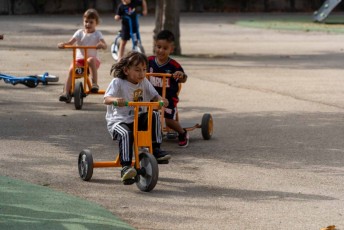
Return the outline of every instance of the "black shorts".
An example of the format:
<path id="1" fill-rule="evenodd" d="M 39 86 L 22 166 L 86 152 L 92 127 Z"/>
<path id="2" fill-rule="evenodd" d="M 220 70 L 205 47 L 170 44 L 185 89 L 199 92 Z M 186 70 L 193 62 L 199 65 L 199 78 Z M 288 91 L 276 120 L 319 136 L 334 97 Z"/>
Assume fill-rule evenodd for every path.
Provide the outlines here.
<path id="1" fill-rule="evenodd" d="M 130 30 L 130 26 L 128 21 L 123 21 L 122 23 L 121 34 L 121 38 L 126 41 L 131 39 Z M 132 23 L 135 25 L 132 25 L 132 33 L 136 33 L 137 31 L 136 23 Z"/>
<path id="2" fill-rule="evenodd" d="M 176 119 L 177 109 L 177 104 L 179 101 L 178 97 L 171 97 L 173 98 L 168 98 L 169 103 L 168 108 L 167 106 L 164 110 L 164 118 L 171 119 L 175 120 Z"/>

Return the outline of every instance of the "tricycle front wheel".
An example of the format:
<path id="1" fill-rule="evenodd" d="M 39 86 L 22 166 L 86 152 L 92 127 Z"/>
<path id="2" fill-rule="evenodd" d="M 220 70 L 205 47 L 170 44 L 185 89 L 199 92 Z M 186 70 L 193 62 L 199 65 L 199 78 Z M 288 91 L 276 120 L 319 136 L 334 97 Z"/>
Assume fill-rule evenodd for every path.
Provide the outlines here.
<path id="1" fill-rule="evenodd" d="M 152 154 L 148 153 L 142 153 L 139 155 L 140 165 L 140 169 L 137 171 L 141 172 L 136 176 L 136 184 L 138 188 L 142 191 L 147 192 L 153 190 L 157 183 L 159 174 L 159 170 L 157 162 L 155 158 Z"/>
<path id="2" fill-rule="evenodd" d="M 84 95 L 83 88 L 83 84 L 80 82 L 79 82 L 75 85 L 74 96 L 74 101 L 75 109 L 77 110 L 81 110 L 83 105 L 83 99 Z"/>

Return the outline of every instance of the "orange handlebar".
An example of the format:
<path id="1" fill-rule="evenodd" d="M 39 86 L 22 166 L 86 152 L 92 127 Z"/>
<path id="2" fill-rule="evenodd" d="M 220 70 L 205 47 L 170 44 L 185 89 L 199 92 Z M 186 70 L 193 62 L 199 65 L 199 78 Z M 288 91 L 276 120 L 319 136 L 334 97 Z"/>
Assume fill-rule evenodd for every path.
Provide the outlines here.
<path id="1" fill-rule="evenodd" d="M 128 106 L 159 106 L 161 103 L 162 102 L 127 102 Z"/>
<path id="2" fill-rule="evenodd" d="M 173 74 L 167 73 L 146 73 L 146 76 L 162 77 L 173 77 Z"/>
<path id="3" fill-rule="evenodd" d="M 161 102 L 125 102 L 125 106 L 163 106 L 163 103 Z M 113 105 L 116 106 L 117 106 L 117 102 L 113 102 Z"/>
<path id="4" fill-rule="evenodd" d="M 72 49 L 97 49 L 97 47 L 95 46 L 80 46 L 70 45 L 66 45 L 62 48 L 66 48 L 69 49 L 67 48 Z"/>
<path id="5" fill-rule="evenodd" d="M 156 77 L 163 78 L 167 79 L 165 78 L 172 78 L 172 77 L 176 78 L 173 74 L 167 73 L 146 73 L 146 77 L 150 77 L 151 76 Z M 181 79 L 184 77 L 177 77 Z"/>

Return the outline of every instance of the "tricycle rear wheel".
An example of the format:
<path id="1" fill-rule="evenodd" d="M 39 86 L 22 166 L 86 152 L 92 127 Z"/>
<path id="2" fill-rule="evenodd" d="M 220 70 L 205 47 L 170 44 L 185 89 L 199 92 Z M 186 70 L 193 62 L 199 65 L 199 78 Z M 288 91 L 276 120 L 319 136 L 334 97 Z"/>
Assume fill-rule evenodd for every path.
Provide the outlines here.
<path id="1" fill-rule="evenodd" d="M 208 140 L 211 139 L 213 132 L 213 120 L 211 114 L 207 114 L 209 113 L 203 115 L 202 120 L 201 126 L 202 134 L 204 140 Z"/>
<path id="2" fill-rule="evenodd" d="M 91 178 L 93 174 L 93 158 L 91 153 L 90 150 L 86 149 L 80 152 L 78 159 L 78 165 L 79 175 L 81 179 L 85 181 L 89 181 Z"/>

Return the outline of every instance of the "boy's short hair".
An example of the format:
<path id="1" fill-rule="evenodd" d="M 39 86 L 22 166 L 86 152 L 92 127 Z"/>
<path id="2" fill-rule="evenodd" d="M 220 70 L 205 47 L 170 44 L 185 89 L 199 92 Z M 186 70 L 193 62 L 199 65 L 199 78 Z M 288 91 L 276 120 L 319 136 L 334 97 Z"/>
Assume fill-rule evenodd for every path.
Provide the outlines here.
<path id="1" fill-rule="evenodd" d="M 167 30 L 163 30 L 161 31 L 157 34 L 155 41 L 156 40 L 166 40 L 168 42 L 173 43 L 175 40 L 174 34 L 171 31 Z"/>

